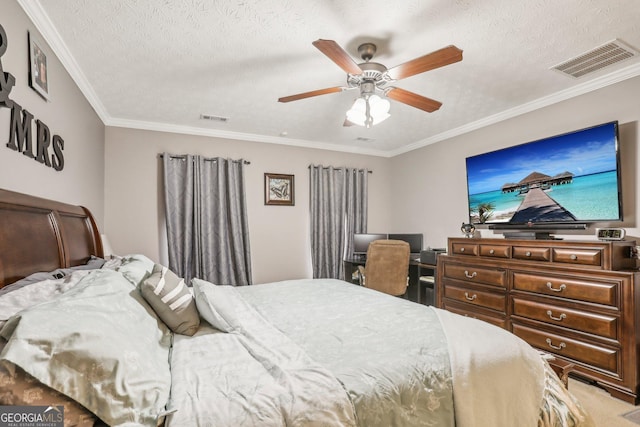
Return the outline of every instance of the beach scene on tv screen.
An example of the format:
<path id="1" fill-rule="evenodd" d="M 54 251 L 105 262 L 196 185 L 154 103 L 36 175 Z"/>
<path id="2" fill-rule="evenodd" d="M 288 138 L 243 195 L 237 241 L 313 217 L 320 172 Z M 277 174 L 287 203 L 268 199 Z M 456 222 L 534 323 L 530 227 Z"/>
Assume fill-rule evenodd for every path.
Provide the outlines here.
<path id="1" fill-rule="evenodd" d="M 473 223 L 505 223 L 522 224 L 526 223 L 618 220 L 620 215 L 615 124 L 609 124 L 466 158 L 470 218 Z"/>

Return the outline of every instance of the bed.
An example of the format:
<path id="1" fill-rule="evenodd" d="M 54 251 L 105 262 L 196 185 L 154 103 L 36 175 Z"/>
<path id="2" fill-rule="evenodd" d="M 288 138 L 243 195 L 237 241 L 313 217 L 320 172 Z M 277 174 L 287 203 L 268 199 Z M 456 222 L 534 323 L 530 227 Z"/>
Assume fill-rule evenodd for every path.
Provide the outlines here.
<path id="1" fill-rule="evenodd" d="M 456 426 L 460 427 L 567 426 L 592 427 L 591 419 L 550 368 L 543 356 L 512 334 L 491 325 L 336 280 L 294 280 L 243 287 L 220 286 L 196 279 L 189 288 L 171 271 L 139 253 L 104 260 L 97 226 L 88 209 L 0 189 L 0 406 L 39 405 L 63 409 L 65 425 L 266 426 Z"/>

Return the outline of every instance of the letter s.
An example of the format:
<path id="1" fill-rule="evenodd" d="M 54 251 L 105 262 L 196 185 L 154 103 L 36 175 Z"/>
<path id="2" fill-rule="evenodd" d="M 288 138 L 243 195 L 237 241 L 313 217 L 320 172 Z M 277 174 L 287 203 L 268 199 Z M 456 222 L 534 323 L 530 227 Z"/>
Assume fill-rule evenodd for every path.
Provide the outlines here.
<path id="1" fill-rule="evenodd" d="M 64 167 L 64 158 L 63 154 L 64 144 L 64 140 L 58 135 L 54 135 L 52 140 L 54 154 L 51 157 L 52 167 L 57 171 L 61 171 Z"/>

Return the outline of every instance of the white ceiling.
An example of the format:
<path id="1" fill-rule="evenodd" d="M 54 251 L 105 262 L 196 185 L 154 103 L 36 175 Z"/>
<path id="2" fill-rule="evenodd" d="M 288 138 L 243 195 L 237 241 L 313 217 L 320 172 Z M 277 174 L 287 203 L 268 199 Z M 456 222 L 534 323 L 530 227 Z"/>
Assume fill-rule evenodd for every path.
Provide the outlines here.
<path id="1" fill-rule="evenodd" d="M 194 0 L 18 0 L 107 125 L 171 131 L 391 156 L 629 78 L 640 75 L 640 55 L 575 80 L 549 68 L 616 38 L 640 50 L 640 7 L 637 0 Z M 391 100 L 391 118 L 370 129 L 343 126 L 345 114 L 358 94 L 354 90 L 285 103 L 276 102 L 279 97 L 346 84 L 346 73 L 311 44 L 315 39 L 333 39 L 360 63 L 356 47 L 363 42 L 376 42 L 379 50 L 373 60 L 392 67 L 451 44 L 463 50 L 463 61 L 398 81 L 393 85 L 442 102 L 444 106 L 432 114 Z M 225 123 L 200 120 L 202 113 L 229 118 Z M 55 100 L 55 76 L 51 76 L 51 96 Z"/>

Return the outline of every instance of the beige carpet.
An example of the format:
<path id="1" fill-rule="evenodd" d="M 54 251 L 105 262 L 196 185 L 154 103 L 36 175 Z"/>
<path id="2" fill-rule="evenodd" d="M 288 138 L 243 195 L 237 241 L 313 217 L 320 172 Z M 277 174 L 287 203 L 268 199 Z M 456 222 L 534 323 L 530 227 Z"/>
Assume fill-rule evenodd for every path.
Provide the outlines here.
<path id="1" fill-rule="evenodd" d="M 583 406 L 591 415 L 597 427 L 640 427 L 640 406 L 635 406 L 618 399 L 612 397 L 609 393 L 602 389 L 571 378 L 569 380 L 569 391 L 581 402 Z M 634 422 L 624 417 L 625 415 L 638 421 Z"/>

